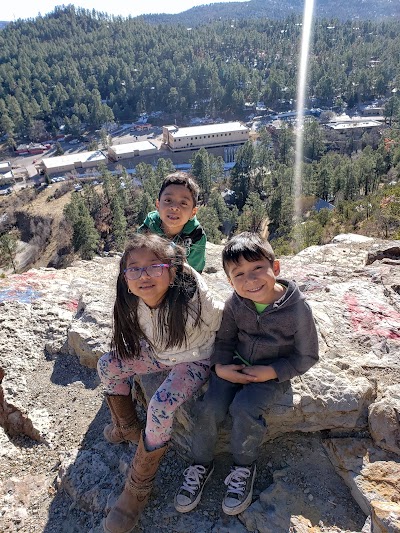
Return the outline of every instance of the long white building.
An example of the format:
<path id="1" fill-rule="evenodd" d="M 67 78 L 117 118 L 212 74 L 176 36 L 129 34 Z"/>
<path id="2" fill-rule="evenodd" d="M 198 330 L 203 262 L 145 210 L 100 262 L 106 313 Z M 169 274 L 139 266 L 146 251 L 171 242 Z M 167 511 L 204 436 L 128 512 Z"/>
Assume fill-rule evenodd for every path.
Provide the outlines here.
<path id="1" fill-rule="evenodd" d="M 163 143 L 168 146 L 171 151 L 197 150 L 203 147 L 208 148 L 225 146 L 243 144 L 249 139 L 249 128 L 240 122 L 230 122 L 226 123 L 214 124 L 180 128 L 175 125 L 163 126 Z"/>
<path id="2" fill-rule="evenodd" d="M 101 163 L 108 164 L 108 157 L 99 150 L 95 151 L 92 151 L 76 153 L 42 159 L 42 164 L 46 173 L 50 175 L 57 173 L 71 171 L 75 169 L 89 168 L 98 166 Z"/>

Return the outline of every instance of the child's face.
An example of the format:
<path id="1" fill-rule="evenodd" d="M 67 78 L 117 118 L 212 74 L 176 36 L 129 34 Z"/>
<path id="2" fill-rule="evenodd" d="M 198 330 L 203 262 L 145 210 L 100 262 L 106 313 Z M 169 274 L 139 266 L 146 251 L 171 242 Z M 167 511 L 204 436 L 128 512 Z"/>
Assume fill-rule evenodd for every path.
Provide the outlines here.
<path id="1" fill-rule="evenodd" d="M 142 271 L 140 277 L 134 280 L 128 278 L 128 273 L 125 274 L 125 279 L 129 289 L 132 293 L 142 299 L 149 307 L 154 308 L 160 304 L 169 287 L 169 284 L 173 281 L 174 275 L 174 269 L 163 267 L 161 276 L 157 277 L 151 277 L 146 271 Z M 159 265 L 166 262 L 161 260 L 151 251 L 145 248 L 141 248 L 130 252 L 127 260 L 126 269 L 132 269 L 154 265 Z"/>
<path id="2" fill-rule="evenodd" d="M 163 229 L 166 235 L 170 237 L 177 235 L 183 228 L 190 218 L 191 218 L 197 213 L 197 207 L 195 207 L 192 195 L 189 189 L 182 185 L 172 184 L 165 188 L 159 200 L 156 201 L 156 205 L 162 222 Z"/>
<path id="3" fill-rule="evenodd" d="M 276 285 L 276 277 L 279 275 L 280 269 L 279 261 L 272 262 L 265 258 L 250 262 L 241 257 L 238 263 L 231 262 L 227 264 L 227 272 L 229 281 L 238 295 L 242 297 L 258 303 L 269 304 L 277 300 L 281 295 L 280 285 Z"/>

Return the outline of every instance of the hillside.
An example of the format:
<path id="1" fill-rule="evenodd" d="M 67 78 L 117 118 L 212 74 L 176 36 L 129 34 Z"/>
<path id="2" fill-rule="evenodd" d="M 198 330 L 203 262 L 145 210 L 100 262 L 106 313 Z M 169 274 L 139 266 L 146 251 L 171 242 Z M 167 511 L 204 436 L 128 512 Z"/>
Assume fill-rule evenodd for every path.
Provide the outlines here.
<path id="1" fill-rule="evenodd" d="M 173 122 L 207 114 L 215 119 L 224 114 L 241 116 L 245 103 L 262 101 L 267 108 L 287 110 L 296 98 L 297 60 L 301 29 L 300 19 L 292 9 L 286 10 L 284 19 L 271 19 L 265 3 L 223 4 L 228 19 L 212 14 L 206 16 L 207 23 L 197 24 L 202 18 L 196 9 L 187 21 L 175 20 L 185 24 L 184 28 L 171 24 L 157 25 L 165 20 L 154 17 L 154 25 L 144 17 L 121 19 L 71 6 L 58 7 L 48 15 L 27 21 L 17 20 L 0 32 L 0 62 L 3 82 L 0 86 L 0 109 L 4 117 L 0 124 L 0 137 L 6 134 L 17 144 L 25 138 L 36 140 L 53 138 L 57 125 L 65 124 L 65 131 L 76 137 L 86 128 L 94 131 L 113 121 L 132 122 L 142 112 L 167 113 Z M 330 107 L 346 103 L 349 107 L 375 99 L 388 98 L 397 85 L 396 72 L 399 44 L 398 20 L 393 15 L 383 22 L 371 11 L 371 21 L 359 20 L 357 24 L 337 19 L 339 11 L 336 4 L 329 21 L 318 19 L 314 26 L 308 94 L 314 100 L 306 105 Z M 235 16 L 232 9 L 244 10 L 240 19 Z M 362 13 L 366 13 L 369 2 L 362 2 Z M 25 58 L 22 64 L 17 59 L 21 54 Z M 69 83 L 72 76 L 76 83 Z M 263 14 L 257 6 L 263 6 Z"/>
<path id="2" fill-rule="evenodd" d="M 60 183 L 52 185 L 38 192 L 32 188 L 21 191 L 10 196 L 0 198 L 0 211 L 2 215 L 2 231 L 7 230 L 7 219 L 12 227 L 18 229 L 20 239 L 18 247 L 18 252 L 15 259 L 18 271 L 22 272 L 28 268 L 35 268 L 43 266 L 61 266 L 68 260 L 66 256 L 70 253 L 70 236 L 67 229 L 63 212 L 65 205 L 70 202 L 72 185 L 66 186 Z"/>
<path id="3" fill-rule="evenodd" d="M 384 241 L 343 234 L 327 245 L 311 247 L 281 262 L 282 276 L 297 279 L 313 310 L 319 334 L 320 362 L 300 379 L 295 379 L 282 405 L 272 406 L 266 415 L 270 429 L 258 461 L 258 471 L 253 504 L 237 518 L 224 516 L 220 508 L 224 489 L 223 480 L 230 463 L 226 448 L 229 440 L 229 420 L 222 429 L 216 471 L 207 488 L 204 500 L 196 511 L 180 516 L 171 504 L 190 448 L 191 402 L 182 407 L 174 424 L 173 443 L 157 477 L 154 494 L 134 533 L 288 533 L 362 533 L 399 531 L 400 473 L 399 395 L 400 365 L 400 241 Z M 98 356 L 108 348 L 111 314 L 118 257 L 96 258 L 92 261 L 79 261 L 66 270 L 38 269 L 0 280 L 0 502 L 3 533 L 102 533 L 101 520 L 121 487 L 133 450 L 126 445 L 112 446 L 104 441 L 101 430 L 110 419 L 94 369 Z M 221 299 L 231 292 L 220 266 L 220 246 L 208 245 L 205 280 Z M 138 384 L 146 400 L 156 382 L 144 376 Z"/>
<path id="4" fill-rule="evenodd" d="M 218 19 L 224 20 L 256 19 L 260 18 L 283 19 L 291 15 L 303 15 L 304 2 L 300 0 L 267 0 L 250 0 L 246 2 L 216 3 L 199 6 L 175 15 L 162 14 L 156 15 L 146 15 L 141 17 L 148 22 L 155 23 L 175 23 L 194 26 Z M 334 2 L 327 0 L 321 0 L 315 3 L 315 14 L 317 18 L 345 20 L 377 20 L 385 18 L 399 17 L 400 15 L 397 3 L 391 0 L 365 0 L 361 3 L 357 0 L 338 0 Z"/>

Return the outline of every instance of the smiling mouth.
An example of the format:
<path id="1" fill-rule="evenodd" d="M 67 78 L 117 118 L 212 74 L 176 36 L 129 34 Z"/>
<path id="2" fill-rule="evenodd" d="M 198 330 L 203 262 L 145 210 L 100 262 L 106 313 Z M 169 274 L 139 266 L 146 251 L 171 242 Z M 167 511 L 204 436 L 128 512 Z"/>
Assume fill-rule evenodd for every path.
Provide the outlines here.
<path id="1" fill-rule="evenodd" d="M 177 215 L 168 215 L 168 219 L 173 220 L 179 220 L 180 217 Z"/>
<path id="2" fill-rule="evenodd" d="M 262 286 L 259 287 L 251 289 L 248 289 L 248 292 L 256 292 L 262 289 Z"/>

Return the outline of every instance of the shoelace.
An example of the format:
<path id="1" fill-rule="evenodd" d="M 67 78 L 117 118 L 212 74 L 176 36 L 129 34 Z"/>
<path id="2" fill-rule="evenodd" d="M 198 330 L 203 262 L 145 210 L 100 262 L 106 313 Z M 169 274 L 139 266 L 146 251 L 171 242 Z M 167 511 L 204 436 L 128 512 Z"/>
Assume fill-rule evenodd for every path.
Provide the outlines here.
<path id="1" fill-rule="evenodd" d="M 235 467 L 230 473 L 227 477 L 224 482 L 228 487 L 228 491 L 234 494 L 239 494 L 237 495 L 243 496 L 245 490 L 247 478 L 250 476 L 250 469 L 245 467 Z"/>
<path id="2" fill-rule="evenodd" d="M 200 485 L 202 478 L 206 472 L 206 468 L 201 465 L 194 465 L 187 468 L 184 472 L 185 481 L 182 485 L 181 490 L 185 490 L 193 495 Z"/>

